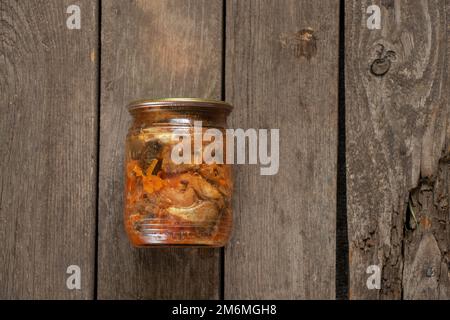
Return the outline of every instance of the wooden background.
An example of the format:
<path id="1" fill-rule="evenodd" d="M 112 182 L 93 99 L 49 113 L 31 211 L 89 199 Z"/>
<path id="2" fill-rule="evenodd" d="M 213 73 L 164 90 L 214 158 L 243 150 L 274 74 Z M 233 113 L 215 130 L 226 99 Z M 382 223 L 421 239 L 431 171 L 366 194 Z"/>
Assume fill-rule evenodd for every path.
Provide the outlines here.
<path id="1" fill-rule="evenodd" d="M 450 299 L 450 183 L 449 111 L 450 99 L 450 1 L 352 0 L 344 3 L 337 0 L 96 0 L 1 0 L 0 5 L 0 299 L 56 298 L 89 299 L 331 299 L 418 299 Z M 127 101 L 147 97 L 184 97 L 222 98 L 236 106 L 229 123 L 232 128 L 280 128 L 280 170 L 276 176 L 260 176 L 258 166 L 236 166 L 236 190 L 234 196 L 234 229 L 231 243 L 224 249 L 132 249 L 122 227 L 123 161 L 124 139 L 130 119 L 125 107 Z M 373 3 L 381 6 L 382 30 L 368 30 L 366 8 Z M 79 265 L 83 276 L 81 290 L 66 289 L 67 266 Z M 68 30 L 66 8 L 73 3 L 81 7 L 81 30 Z M 366 269 L 372 264 L 381 267 L 381 290 L 368 290 Z"/>

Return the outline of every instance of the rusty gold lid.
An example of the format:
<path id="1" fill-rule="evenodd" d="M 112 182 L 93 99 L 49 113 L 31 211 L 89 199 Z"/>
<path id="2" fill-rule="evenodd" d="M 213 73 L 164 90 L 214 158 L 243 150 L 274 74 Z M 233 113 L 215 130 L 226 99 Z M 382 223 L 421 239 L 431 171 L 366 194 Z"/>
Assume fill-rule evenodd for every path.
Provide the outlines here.
<path id="1" fill-rule="evenodd" d="M 194 98 L 163 98 L 159 99 L 145 99 L 133 101 L 127 105 L 129 112 L 136 110 L 143 109 L 150 109 L 154 108 L 156 109 L 176 107 L 193 107 L 202 109 L 217 108 L 231 112 L 234 107 L 228 103 L 224 101 L 208 99 Z"/>

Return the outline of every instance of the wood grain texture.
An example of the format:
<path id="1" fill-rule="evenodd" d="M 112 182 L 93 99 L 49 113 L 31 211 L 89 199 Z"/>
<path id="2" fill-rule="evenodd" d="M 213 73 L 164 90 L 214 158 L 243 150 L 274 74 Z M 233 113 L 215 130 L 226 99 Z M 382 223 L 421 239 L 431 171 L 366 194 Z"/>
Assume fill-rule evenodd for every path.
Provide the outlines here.
<path id="1" fill-rule="evenodd" d="M 152 97 L 191 97 L 220 98 L 221 93 L 222 39 L 222 2 L 217 0 L 133 1 L 103 1 L 102 22 L 101 135 L 100 152 L 99 245 L 98 298 L 103 299 L 119 298 L 124 299 L 199 299 L 218 298 L 220 291 L 220 249 L 133 249 L 126 236 L 123 225 L 123 164 L 125 136 L 131 119 L 125 107 L 130 100 Z"/>
<path id="2" fill-rule="evenodd" d="M 280 167 L 278 175 L 261 177 L 258 166 L 238 166 L 236 177 L 234 232 L 231 243 L 226 249 L 225 260 L 225 299 L 293 299 L 316 298 L 333 299 L 335 295 L 335 244 L 337 124 L 339 1 L 268 1 L 249 0 L 245 1 L 227 1 L 227 12 L 226 99 L 236 106 L 232 115 L 234 128 L 280 128 Z"/>
<path id="3" fill-rule="evenodd" d="M 76 1 L 82 11 L 82 30 L 69 30 L 66 26 L 66 9 L 73 1 L 17 1 L 1 0 L 0 5 L 0 170 L 0 299 L 48 299 L 67 298 L 86 299 L 94 297 L 94 252 L 95 234 L 96 170 L 97 62 L 94 58 L 98 44 L 97 29 L 97 2 L 85 0 Z M 68 265 L 78 265 L 81 269 L 81 290 L 68 290 L 66 286 L 67 270 Z"/>
<path id="4" fill-rule="evenodd" d="M 373 1 L 346 1 L 346 75 L 348 211 L 350 258 L 350 299 L 370 299 L 448 299 L 450 293 L 449 270 L 450 255 L 449 180 L 449 105 L 450 86 L 449 77 L 450 1 L 377 1 L 381 8 L 382 29 L 370 31 L 366 27 L 366 9 Z M 366 286 L 366 268 L 370 265 L 379 265 L 382 271 L 381 290 L 368 290 Z M 385 75 L 370 72 L 373 63 L 376 71 L 390 66 Z"/>

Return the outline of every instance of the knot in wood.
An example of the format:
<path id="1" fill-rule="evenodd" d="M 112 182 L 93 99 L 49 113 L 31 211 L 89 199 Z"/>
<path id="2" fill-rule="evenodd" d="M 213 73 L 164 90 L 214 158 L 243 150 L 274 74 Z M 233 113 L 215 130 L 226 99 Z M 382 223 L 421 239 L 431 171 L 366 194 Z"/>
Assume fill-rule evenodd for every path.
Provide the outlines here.
<path id="1" fill-rule="evenodd" d="M 435 274 L 434 268 L 432 267 L 428 267 L 426 270 L 426 277 L 429 277 L 430 278 L 434 276 Z"/>
<path id="2" fill-rule="evenodd" d="M 391 61 L 388 59 L 384 58 L 380 58 L 374 60 L 371 66 L 371 72 L 376 76 L 382 76 L 386 74 L 389 70 L 391 66 Z"/>
<path id="3" fill-rule="evenodd" d="M 378 57 L 372 62 L 370 69 L 372 74 L 376 76 L 384 76 L 390 69 L 392 62 L 396 60 L 396 54 L 394 51 L 390 50 L 386 50 L 386 49 L 383 44 L 378 44 L 379 50 L 377 50 Z"/>

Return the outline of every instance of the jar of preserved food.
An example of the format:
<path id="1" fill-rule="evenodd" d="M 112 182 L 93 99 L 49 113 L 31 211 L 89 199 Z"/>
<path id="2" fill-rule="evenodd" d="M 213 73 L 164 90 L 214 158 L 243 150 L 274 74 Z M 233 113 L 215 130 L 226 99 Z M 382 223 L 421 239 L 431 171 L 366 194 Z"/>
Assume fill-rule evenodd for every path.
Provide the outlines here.
<path id="1" fill-rule="evenodd" d="M 230 236 L 232 221 L 231 197 L 233 188 L 231 166 L 223 161 L 203 161 L 203 156 L 197 157 L 210 141 L 203 140 L 203 133 L 209 129 L 225 134 L 226 120 L 233 107 L 228 102 L 198 99 L 173 98 L 171 99 L 143 100 L 130 103 L 128 109 L 133 117 L 133 122 L 127 136 L 126 144 L 125 227 L 131 243 L 135 246 L 201 246 L 220 247 L 226 244 Z M 189 152 L 192 157 L 190 162 L 174 161 L 173 154 L 180 154 L 181 150 L 173 151 L 184 139 L 190 139 L 187 144 L 183 141 L 183 145 L 192 147 L 181 151 L 184 159 L 184 152 Z M 226 148 L 222 143 L 222 159 L 225 159 Z"/>

